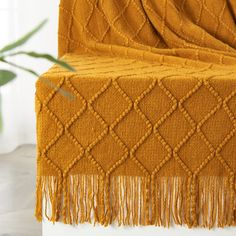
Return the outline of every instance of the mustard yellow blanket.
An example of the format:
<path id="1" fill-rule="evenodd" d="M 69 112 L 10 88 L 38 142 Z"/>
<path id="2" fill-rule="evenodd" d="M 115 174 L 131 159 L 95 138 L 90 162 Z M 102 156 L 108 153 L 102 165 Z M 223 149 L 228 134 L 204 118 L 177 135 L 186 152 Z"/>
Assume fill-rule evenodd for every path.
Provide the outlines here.
<path id="1" fill-rule="evenodd" d="M 38 79 L 36 86 L 37 142 L 37 185 L 36 216 L 39 221 L 44 217 L 51 221 L 62 221 L 69 224 L 87 223 L 99 223 L 106 226 L 114 223 L 120 225 L 144 225 L 169 226 L 173 224 L 183 224 L 189 227 L 222 227 L 236 225 L 236 1 L 232 0 L 92 0 L 61 0 L 59 26 L 59 55 L 76 69 L 76 72 L 69 72 L 55 65 Z"/>

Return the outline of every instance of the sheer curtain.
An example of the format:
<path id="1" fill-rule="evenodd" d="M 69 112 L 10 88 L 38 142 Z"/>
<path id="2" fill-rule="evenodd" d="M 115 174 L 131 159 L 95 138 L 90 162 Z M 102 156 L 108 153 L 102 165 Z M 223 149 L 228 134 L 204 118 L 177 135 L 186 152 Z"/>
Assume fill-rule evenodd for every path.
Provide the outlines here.
<path id="1" fill-rule="evenodd" d="M 45 18 L 50 20 L 43 30 L 36 35 L 24 48 L 24 50 L 30 50 L 57 55 L 57 17 L 59 0 L 50 1 L 46 0 L 35 1 L 29 0 L 0 0 L 0 47 L 14 40 L 29 31 Z M 17 70 L 18 77 L 15 81 L 1 88 L 3 123 L 4 124 L 3 131 L 0 135 L 0 153 L 8 152 L 16 148 L 17 146 L 28 143 L 35 143 L 35 123 L 34 102 L 35 84 L 36 78 L 26 73 Z M 46 71 L 52 64 L 42 60 L 36 60 L 25 57 L 19 57 L 14 59 L 14 63 L 17 63 L 26 67 L 32 68 L 39 73 Z M 0 64 L 0 68 L 4 68 L 2 64 Z"/>

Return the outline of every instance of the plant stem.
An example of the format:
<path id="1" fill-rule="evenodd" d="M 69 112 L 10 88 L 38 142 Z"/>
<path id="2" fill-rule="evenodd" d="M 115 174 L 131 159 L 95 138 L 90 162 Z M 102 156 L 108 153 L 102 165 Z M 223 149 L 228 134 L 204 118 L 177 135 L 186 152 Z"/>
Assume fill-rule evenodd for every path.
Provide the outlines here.
<path id="1" fill-rule="evenodd" d="M 4 59 L 5 58 L 0 58 L 0 62 L 1 60 L 2 62 L 10 65 L 17 68 L 32 74 L 37 77 L 39 77 L 39 74 L 38 74 L 34 71 L 25 67 L 18 65 L 12 62 L 10 62 Z"/>

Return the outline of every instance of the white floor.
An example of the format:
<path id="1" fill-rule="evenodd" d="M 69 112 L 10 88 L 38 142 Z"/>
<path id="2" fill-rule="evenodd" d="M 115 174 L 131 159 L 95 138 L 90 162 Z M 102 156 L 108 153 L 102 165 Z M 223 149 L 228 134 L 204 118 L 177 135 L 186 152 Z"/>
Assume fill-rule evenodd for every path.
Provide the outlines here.
<path id="1" fill-rule="evenodd" d="M 26 145 L 16 149 L 14 152 L 7 154 L 0 154 L 0 236 L 41 236 L 42 234 L 41 224 L 37 222 L 34 217 L 35 191 L 35 173 L 36 169 L 35 152 L 35 146 L 31 145 Z"/>
<path id="2" fill-rule="evenodd" d="M 53 225 L 52 223 L 44 221 L 43 226 L 43 236 L 94 236 L 92 235 L 101 236 L 160 236 L 201 236 L 236 236 L 236 227 L 232 227 L 228 228 L 220 229 L 219 228 L 210 230 L 201 228 L 189 229 L 185 227 L 177 226 L 172 227 L 168 229 L 167 228 L 150 226 L 140 227 L 119 227 L 111 226 L 107 227 L 97 226 L 95 227 L 89 224 L 85 224 L 74 227 L 70 225 L 65 225 L 61 223 L 57 223 Z"/>

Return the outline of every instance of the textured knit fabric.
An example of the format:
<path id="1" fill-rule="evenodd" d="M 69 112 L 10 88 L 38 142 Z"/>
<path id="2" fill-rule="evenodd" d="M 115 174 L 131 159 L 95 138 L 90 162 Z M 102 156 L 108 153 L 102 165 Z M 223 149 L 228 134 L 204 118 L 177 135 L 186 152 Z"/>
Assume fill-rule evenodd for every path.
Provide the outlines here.
<path id="1" fill-rule="evenodd" d="M 222 227 L 236 225 L 236 4 L 234 0 L 201 0 L 108 0 L 61 0 L 60 7 L 59 42 L 59 55 L 77 70 L 70 72 L 56 65 L 40 77 L 36 85 L 37 143 L 37 187 L 36 216 L 39 221 L 45 216 L 51 221 L 62 221 L 69 224 L 87 223 L 99 223 L 106 226 L 113 223 L 120 225 L 144 225 L 169 226 L 173 224 L 183 224 L 189 227 Z"/>

